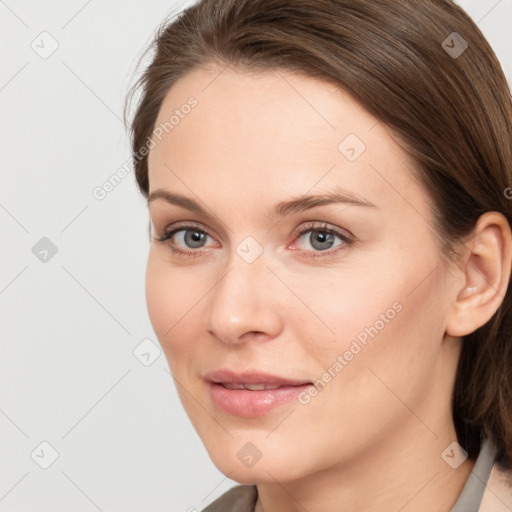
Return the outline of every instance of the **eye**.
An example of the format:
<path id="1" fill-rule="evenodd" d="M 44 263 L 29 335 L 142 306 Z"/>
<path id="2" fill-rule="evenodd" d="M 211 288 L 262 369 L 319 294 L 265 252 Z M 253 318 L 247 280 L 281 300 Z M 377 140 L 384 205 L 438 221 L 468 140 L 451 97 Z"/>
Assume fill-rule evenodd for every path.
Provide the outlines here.
<path id="1" fill-rule="evenodd" d="M 205 230 L 193 225 L 188 224 L 176 226 L 172 229 L 165 231 L 161 237 L 155 237 L 156 242 L 166 243 L 173 254 L 182 255 L 188 255 L 194 257 L 199 256 L 205 252 L 200 250 L 203 247 L 206 240 L 211 237 Z M 184 250 L 179 247 L 184 247 L 192 250 Z"/>
<path id="2" fill-rule="evenodd" d="M 310 250 L 299 248 L 298 252 L 307 257 L 323 257 L 326 255 L 330 255 L 339 251 L 339 249 L 331 250 L 341 246 L 349 247 L 353 242 L 353 238 L 345 234 L 338 229 L 331 227 L 325 223 L 314 223 L 306 227 L 302 227 L 296 234 L 299 241 L 303 238 L 303 244 L 308 245 L 314 249 Z M 334 245 L 337 239 L 340 241 L 337 245 Z M 309 232 L 309 236 L 304 236 L 308 234 Z"/>
<path id="3" fill-rule="evenodd" d="M 183 228 L 178 230 L 175 230 L 168 235 L 169 237 L 174 236 L 176 240 L 183 242 L 187 247 L 193 249 L 197 249 L 202 247 L 206 239 L 209 235 L 204 232 L 197 229 L 187 229 Z"/>

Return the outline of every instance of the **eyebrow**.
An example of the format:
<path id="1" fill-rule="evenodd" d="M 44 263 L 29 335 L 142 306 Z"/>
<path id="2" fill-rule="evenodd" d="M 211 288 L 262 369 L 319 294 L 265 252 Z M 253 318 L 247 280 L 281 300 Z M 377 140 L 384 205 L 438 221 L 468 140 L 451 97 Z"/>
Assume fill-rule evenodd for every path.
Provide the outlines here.
<path id="1" fill-rule="evenodd" d="M 273 206 L 267 215 L 270 221 L 294 213 L 299 213 L 317 207 L 330 204 L 340 203 L 358 206 L 377 208 L 375 204 L 349 191 L 339 188 L 337 188 L 332 191 L 326 193 L 313 195 L 307 195 L 280 202 Z M 202 216 L 210 220 L 214 220 L 216 216 L 210 213 L 205 209 L 194 199 L 163 189 L 157 189 L 150 194 L 147 201 L 148 204 L 153 201 L 158 199 L 163 200 L 167 203 L 185 208 Z"/>

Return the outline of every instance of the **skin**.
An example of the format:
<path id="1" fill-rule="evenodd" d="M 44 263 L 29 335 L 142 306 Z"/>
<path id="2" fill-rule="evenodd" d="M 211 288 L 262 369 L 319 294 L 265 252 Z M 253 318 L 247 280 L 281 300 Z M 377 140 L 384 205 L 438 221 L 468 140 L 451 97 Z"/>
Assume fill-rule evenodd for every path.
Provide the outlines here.
<path id="1" fill-rule="evenodd" d="M 502 302 L 510 274 L 511 234 L 505 218 L 495 211 L 482 215 L 458 265 L 444 263 L 432 227 L 431 200 L 410 173 L 414 165 L 386 128 L 345 92 L 319 80 L 282 70 L 256 73 L 213 65 L 189 72 L 170 89 L 160 109 L 156 125 L 165 121 L 193 95 L 199 104 L 149 151 L 150 193 L 162 188 L 195 199 L 214 216 L 213 220 L 158 198 L 149 203 L 152 237 L 146 271 L 146 297 L 151 322 L 164 351 L 183 406 L 217 468 L 235 481 L 258 485 L 257 511 L 448 511 L 456 501 L 475 463 L 469 458 L 453 470 L 440 455 L 456 438 L 451 412 L 451 394 L 463 336 L 487 322 Z M 295 400 L 256 418 L 237 417 L 215 408 L 202 377 L 206 372 L 221 368 L 267 372 L 289 378 L 315 381 L 346 351 L 359 333 L 373 324 L 398 301 L 402 308 L 306 406 Z M 267 213 L 275 203 L 308 194 L 328 192 L 339 186 L 374 204 L 375 208 L 336 203 L 270 220 Z M 186 242 L 183 231 L 173 236 L 174 248 L 204 253 L 196 257 L 173 255 L 169 243 L 154 240 L 180 221 L 195 223 L 208 234 L 199 248 Z M 326 223 L 355 239 L 349 246 L 336 236 L 328 246 L 318 249 L 318 231 L 294 236 L 295 230 L 311 223 Z M 355 161 L 349 161 L 337 147 L 348 134 L 356 134 L 367 148 Z M 237 254 L 237 247 L 249 235 L 259 243 L 263 253 L 250 264 Z M 255 465 L 247 468 L 236 455 L 247 442 L 253 443 L 263 455 Z"/>

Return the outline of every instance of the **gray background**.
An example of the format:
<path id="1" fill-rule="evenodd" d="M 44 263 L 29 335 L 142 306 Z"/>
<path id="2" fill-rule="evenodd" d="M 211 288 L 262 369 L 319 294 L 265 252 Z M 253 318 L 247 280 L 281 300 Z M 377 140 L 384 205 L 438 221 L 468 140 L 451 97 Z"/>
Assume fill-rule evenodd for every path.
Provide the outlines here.
<path id="1" fill-rule="evenodd" d="M 129 159 L 128 139 L 121 120 L 123 102 L 139 57 L 165 15 L 190 3 L 167 1 L 55 1 L 51 2 L 0 0 L 0 30 L 3 52 L 0 62 L 1 158 L 0 218 L 2 227 L 0 294 L 2 313 L 0 432 L 1 439 L 0 512 L 85 511 L 199 511 L 234 484 L 216 469 L 182 409 L 164 357 L 159 351 L 145 306 L 144 276 L 148 247 L 147 230 L 148 216 L 144 200 L 137 190 L 132 172 L 102 200 L 95 199 L 91 191 L 102 184 Z M 512 0 L 469 0 L 459 2 L 479 24 L 500 59 L 512 84 Z M 57 44 L 57 49 L 49 56 L 45 55 Z"/>

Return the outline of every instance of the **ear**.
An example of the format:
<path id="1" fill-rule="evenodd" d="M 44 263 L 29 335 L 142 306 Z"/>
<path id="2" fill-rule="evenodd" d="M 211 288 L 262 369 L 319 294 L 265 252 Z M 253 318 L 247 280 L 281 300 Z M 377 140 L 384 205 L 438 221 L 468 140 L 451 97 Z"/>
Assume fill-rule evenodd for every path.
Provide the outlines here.
<path id="1" fill-rule="evenodd" d="M 448 335 L 458 337 L 470 334 L 489 321 L 502 303 L 508 287 L 511 271 L 512 249 L 512 236 L 510 227 L 504 215 L 495 211 L 482 214 L 478 220 L 469 241 L 465 244 L 469 250 L 459 264 L 459 268 L 464 277 L 462 287 L 458 286 L 455 291 L 457 295 L 451 306 L 447 319 L 446 331 Z"/>

